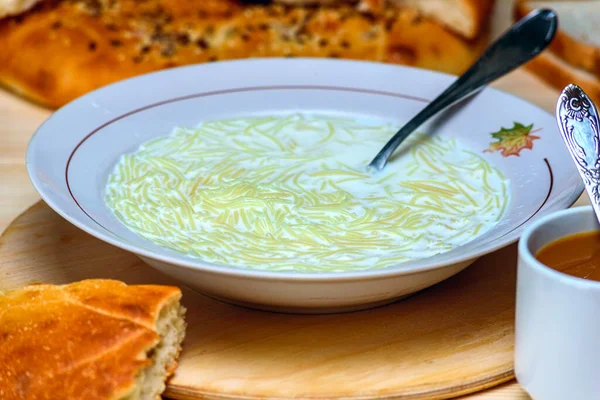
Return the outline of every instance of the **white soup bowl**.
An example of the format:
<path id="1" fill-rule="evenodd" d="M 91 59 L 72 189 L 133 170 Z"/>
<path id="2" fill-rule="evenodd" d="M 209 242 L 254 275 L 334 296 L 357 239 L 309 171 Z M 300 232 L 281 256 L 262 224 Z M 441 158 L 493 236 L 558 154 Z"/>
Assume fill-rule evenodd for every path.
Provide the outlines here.
<path id="1" fill-rule="evenodd" d="M 443 124 L 436 118 L 419 128 L 421 132 L 456 138 L 500 170 L 510 182 L 510 203 L 498 224 L 475 240 L 442 254 L 381 269 L 352 272 L 311 273 L 260 271 L 215 264 L 161 247 L 139 236 L 125 227 L 104 203 L 104 191 L 109 173 L 123 154 L 136 150 L 142 143 L 170 133 L 177 126 L 196 126 L 202 121 L 269 113 L 303 112 L 340 113 L 405 123 L 454 80 L 453 76 L 423 70 L 375 63 L 318 59 L 258 59 L 207 64 L 171 69 L 122 81 L 87 94 L 54 113 L 39 129 L 31 140 L 27 153 L 27 167 L 31 180 L 42 197 L 56 212 L 81 229 L 108 243 L 136 254 L 153 267 L 181 280 L 186 285 L 215 298 L 253 307 L 299 312 L 332 312 L 367 308 L 395 300 L 437 283 L 459 272 L 479 257 L 514 242 L 529 224 L 548 213 L 569 207 L 579 196 L 583 187 L 568 153 L 565 149 L 552 115 L 516 97 L 488 88 L 469 101 L 444 114 Z M 498 141 L 493 132 L 502 134 L 502 128 L 512 128 L 516 123 L 529 131 L 527 145 L 507 153 L 490 145 Z"/>

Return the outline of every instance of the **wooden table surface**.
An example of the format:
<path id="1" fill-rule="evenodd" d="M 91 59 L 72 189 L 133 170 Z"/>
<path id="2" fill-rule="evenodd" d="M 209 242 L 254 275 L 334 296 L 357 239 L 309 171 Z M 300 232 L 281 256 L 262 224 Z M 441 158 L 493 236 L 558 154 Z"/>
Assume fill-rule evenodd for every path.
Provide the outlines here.
<path id="1" fill-rule="evenodd" d="M 39 196 L 32 186 L 27 176 L 25 164 L 25 152 L 28 141 L 35 130 L 50 114 L 48 110 L 38 107 L 16 97 L 0 89 L 0 185 L 1 189 L 0 206 L 0 233 L 18 215 L 39 200 Z M 553 112 L 558 93 L 545 85 L 525 71 L 518 70 L 495 83 L 494 86 L 532 102 L 549 111 Z M 515 381 L 475 395 L 468 396 L 465 400 L 482 400 L 505 399 L 516 400 L 529 398 Z M 500 31 L 507 25 L 510 11 L 510 2 L 498 1 L 494 25 L 494 34 Z"/>

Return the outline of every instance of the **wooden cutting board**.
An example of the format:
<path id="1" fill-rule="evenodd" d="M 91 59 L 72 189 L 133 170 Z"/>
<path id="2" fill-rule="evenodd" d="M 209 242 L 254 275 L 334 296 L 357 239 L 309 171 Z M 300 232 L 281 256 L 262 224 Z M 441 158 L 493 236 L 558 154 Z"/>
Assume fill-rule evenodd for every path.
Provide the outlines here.
<path id="1" fill-rule="evenodd" d="M 354 313 L 318 316 L 281 314 L 256 311 L 226 304 L 184 289 L 183 301 L 188 310 L 187 319 L 189 326 L 179 367 L 167 390 L 168 397 L 175 399 L 375 399 L 444 399 L 478 391 L 512 379 L 516 249 L 513 245 L 480 260 L 455 277 L 400 302 L 380 308 Z M 16 219 L 0 238 L 0 290 L 10 290 L 33 282 L 67 283 L 88 278 L 114 278 L 130 283 L 158 283 L 183 285 L 150 268 L 133 255 L 104 243 L 84 233 L 58 216 L 41 201 Z"/>

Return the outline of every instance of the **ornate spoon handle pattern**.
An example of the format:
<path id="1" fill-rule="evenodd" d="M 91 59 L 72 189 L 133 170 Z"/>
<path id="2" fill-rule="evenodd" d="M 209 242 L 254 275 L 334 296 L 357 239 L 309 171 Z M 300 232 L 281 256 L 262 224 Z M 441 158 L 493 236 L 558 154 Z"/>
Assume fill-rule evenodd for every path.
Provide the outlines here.
<path id="1" fill-rule="evenodd" d="M 579 86 L 570 83 L 562 92 L 556 105 L 556 116 L 561 134 L 583 180 L 597 217 L 600 221 L 600 144 L 598 113 L 597 108 L 591 100 Z"/>

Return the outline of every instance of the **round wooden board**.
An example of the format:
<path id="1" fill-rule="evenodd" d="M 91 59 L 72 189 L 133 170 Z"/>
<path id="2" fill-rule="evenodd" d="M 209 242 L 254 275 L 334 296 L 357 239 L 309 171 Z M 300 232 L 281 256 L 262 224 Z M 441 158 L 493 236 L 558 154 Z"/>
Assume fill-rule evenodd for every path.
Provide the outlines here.
<path id="1" fill-rule="evenodd" d="M 290 315 L 256 311 L 226 304 L 206 297 L 184 288 L 183 301 L 188 310 L 187 319 L 189 325 L 179 367 L 167 390 L 167 396 L 174 399 L 382 399 L 445 399 L 478 391 L 513 379 L 513 331 L 516 267 L 516 249 L 514 245 L 481 259 L 466 270 L 441 284 L 394 304 L 362 312 L 328 315 Z M 89 278 L 114 278 L 130 283 L 158 283 L 183 285 L 150 268 L 135 256 L 91 237 L 58 216 L 41 201 L 16 219 L 0 238 L 0 289 L 7 290 L 38 282 L 61 284 Z"/>

